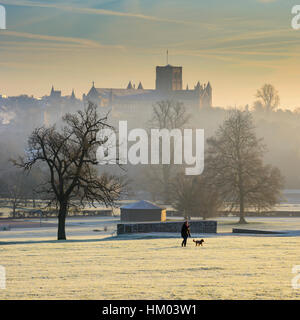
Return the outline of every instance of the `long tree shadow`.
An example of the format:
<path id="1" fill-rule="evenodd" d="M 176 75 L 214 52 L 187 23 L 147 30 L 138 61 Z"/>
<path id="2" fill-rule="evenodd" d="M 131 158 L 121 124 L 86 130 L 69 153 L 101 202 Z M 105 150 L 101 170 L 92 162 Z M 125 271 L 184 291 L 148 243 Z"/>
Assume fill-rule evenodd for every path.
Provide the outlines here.
<path id="1" fill-rule="evenodd" d="M 109 236 L 104 238 L 94 239 L 96 238 L 90 239 L 81 239 L 59 240 L 36 240 L 4 241 L 0 241 L 0 246 L 3 245 L 16 245 L 37 244 L 58 244 L 79 243 L 84 243 L 103 242 L 110 241 L 141 240 L 162 239 L 168 239 L 172 238 L 174 239 L 178 239 L 181 237 L 179 236 L 164 236 L 142 235 L 134 237 L 130 236 Z"/>
<path id="2" fill-rule="evenodd" d="M 76 243 L 81 243 L 96 242 L 100 242 L 104 240 L 102 239 L 74 239 L 72 240 L 36 240 L 8 241 L 0 241 L 0 246 L 3 245 L 15 245 L 34 244 L 57 244 Z"/>
<path id="3" fill-rule="evenodd" d="M 137 234 L 133 235 L 117 235 L 109 236 L 97 239 L 98 238 L 86 239 L 81 239 L 59 240 L 36 240 L 4 241 L 0 241 L 0 245 L 12 245 L 47 244 L 57 244 L 80 243 L 85 243 L 117 241 L 122 241 L 143 240 L 141 241 L 156 239 L 168 239 L 181 240 L 181 236 L 179 234 L 169 235 L 163 234 L 165 235 L 155 234 L 156 235 L 148 234 Z M 203 238 L 228 237 L 249 236 L 253 236 L 257 237 L 262 236 L 271 236 L 275 237 L 282 236 L 300 236 L 300 230 L 284 230 L 286 231 L 277 232 L 273 234 L 243 234 L 228 232 L 224 232 L 213 234 L 194 234 L 191 239 L 200 237 Z"/>

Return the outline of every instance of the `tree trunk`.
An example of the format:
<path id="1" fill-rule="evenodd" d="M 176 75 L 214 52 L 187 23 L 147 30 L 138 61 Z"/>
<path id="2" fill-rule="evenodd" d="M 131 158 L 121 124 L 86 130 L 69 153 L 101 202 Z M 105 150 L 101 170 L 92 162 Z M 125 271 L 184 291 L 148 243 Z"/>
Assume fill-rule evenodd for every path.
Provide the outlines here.
<path id="1" fill-rule="evenodd" d="M 247 223 L 244 216 L 244 196 L 242 192 L 240 195 L 240 217 L 239 224 L 245 224 Z"/>
<path id="2" fill-rule="evenodd" d="M 17 217 L 16 216 L 16 203 L 14 200 L 13 205 L 13 218 Z"/>
<path id="3" fill-rule="evenodd" d="M 240 217 L 239 224 L 245 224 L 247 223 L 244 216 L 244 186 L 243 182 L 242 167 L 240 163 L 239 165 L 239 188 L 240 212 Z M 240 156 L 238 151 L 238 157 L 240 160 Z"/>
<path id="4" fill-rule="evenodd" d="M 170 173 L 170 169 L 169 165 L 163 165 L 163 182 L 164 184 L 163 189 L 164 187 L 163 194 L 165 204 L 169 204 L 170 200 L 169 191 Z"/>
<path id="5" fill-rule="evenodd" d="M 67 214 L 67 201 L 62 201 L 64 202 L 60 203 L 60 206 L 58 218 L 58 240 L 66 240 L 65 226 L 65 222 Z"/>

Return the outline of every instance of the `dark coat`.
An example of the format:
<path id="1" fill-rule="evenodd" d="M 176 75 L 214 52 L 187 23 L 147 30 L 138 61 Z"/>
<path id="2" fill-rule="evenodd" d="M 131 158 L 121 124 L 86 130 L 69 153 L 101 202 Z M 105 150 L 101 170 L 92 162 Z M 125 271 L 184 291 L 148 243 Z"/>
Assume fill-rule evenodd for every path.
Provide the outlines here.
<path id="1" fill-rule="evenodd" d="M 184 238 L 191 237 L 190 233 L 190 229 L 189 226 L 188 226 L 184 223 L 181 230 L 181 236 Z"/>

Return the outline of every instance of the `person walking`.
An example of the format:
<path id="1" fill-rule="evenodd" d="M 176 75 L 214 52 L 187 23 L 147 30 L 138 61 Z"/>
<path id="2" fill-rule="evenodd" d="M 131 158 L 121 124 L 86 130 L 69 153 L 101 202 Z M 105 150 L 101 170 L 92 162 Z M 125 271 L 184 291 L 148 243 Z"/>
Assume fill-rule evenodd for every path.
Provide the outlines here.
<path id="1" fill-rule="evenodd" d="M 187 238 L 192 236 L 190 234 L 190 229 L 188 221 L 185 221 L 182 227 L 181 231 L 181 235 L 183 239 L 182 243 L 182 247 L 186 247 L 187 242 Z"/>

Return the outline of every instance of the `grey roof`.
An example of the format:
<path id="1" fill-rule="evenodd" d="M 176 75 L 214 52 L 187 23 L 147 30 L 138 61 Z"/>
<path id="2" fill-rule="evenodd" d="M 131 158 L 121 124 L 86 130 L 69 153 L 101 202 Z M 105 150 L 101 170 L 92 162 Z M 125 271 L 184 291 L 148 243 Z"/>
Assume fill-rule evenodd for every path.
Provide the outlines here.
<path id="1" fill-rule="evenodd" d="M 148 90 L 142 89 L 144 90 L 130 89 L 123 89 L 105 88 L 95 88 L 96 91 L 98 95 L 104 96 L 109 94 L 111 93 L 115 96 L 121 96 L 121 97 L 125 96 L 142 95 L 146 93 L 155 92 L 155 90 L 151 90 L 147 89 Z"/>
<path id="2" fill-rule="evenodd" d="M 164 209 L 158 206 L 157 206 L 150 202 L 142 200 L 142 201 L 137 202 L 127 205 L 121 207 L 121 209 L 125 209 L 140 210 L 145 210 L 160 209 L 160 210 Z"/>

